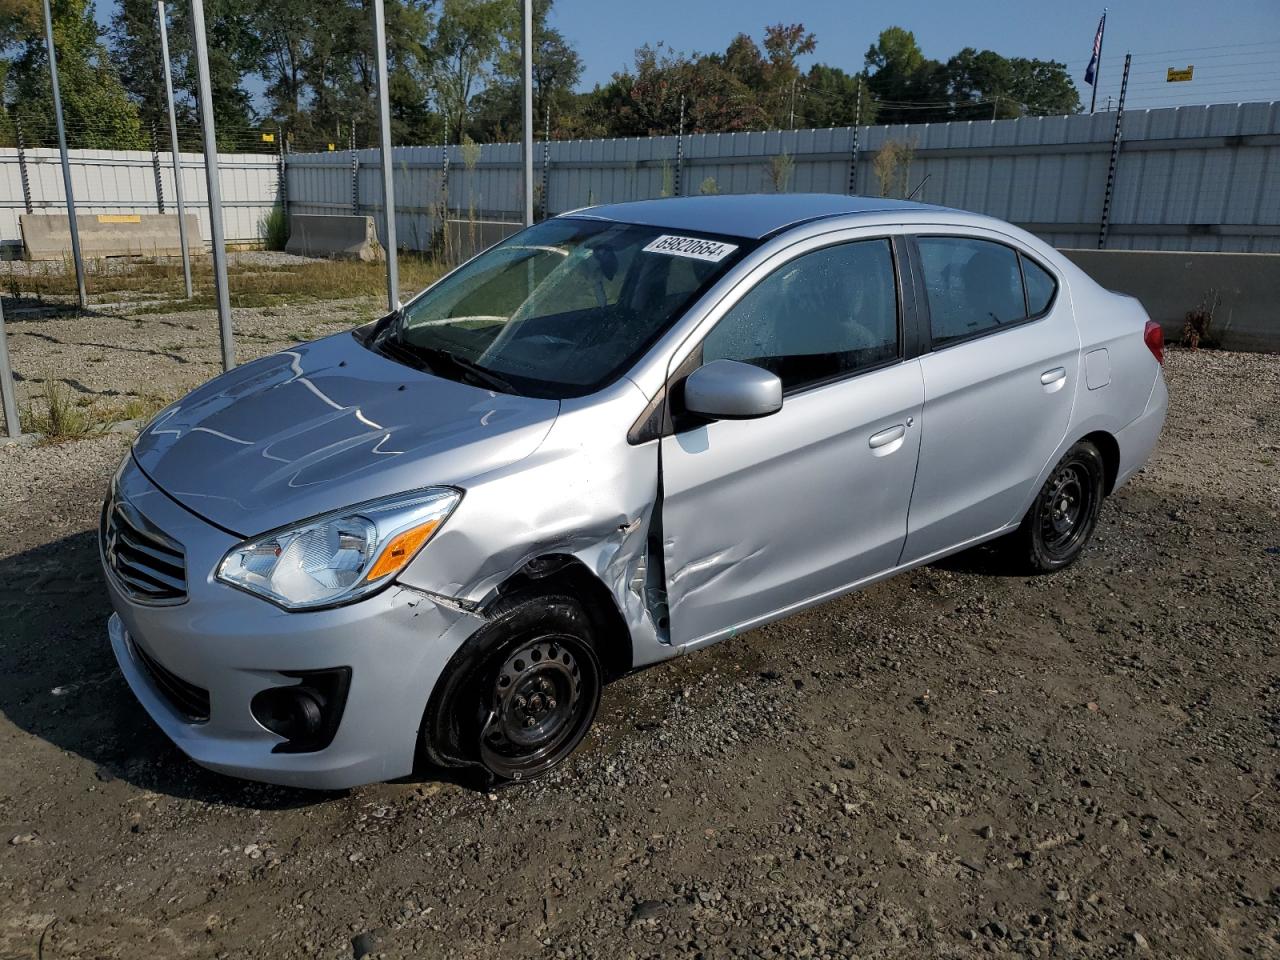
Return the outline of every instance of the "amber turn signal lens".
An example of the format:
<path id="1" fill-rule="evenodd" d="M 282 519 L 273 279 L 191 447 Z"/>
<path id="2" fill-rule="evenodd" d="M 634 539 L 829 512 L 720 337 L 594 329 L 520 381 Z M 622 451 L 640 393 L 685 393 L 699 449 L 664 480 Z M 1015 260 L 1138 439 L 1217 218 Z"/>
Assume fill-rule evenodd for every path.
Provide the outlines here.
<path id="1" fill-rule="evenodd" d="M 366 581 L 374 581 L 400 570 L 407 564 L 432 534 L 439 524 L 439 520 L 432 520 L 417 527 L 396 535 L 385 548 L 366 577 Z"/>

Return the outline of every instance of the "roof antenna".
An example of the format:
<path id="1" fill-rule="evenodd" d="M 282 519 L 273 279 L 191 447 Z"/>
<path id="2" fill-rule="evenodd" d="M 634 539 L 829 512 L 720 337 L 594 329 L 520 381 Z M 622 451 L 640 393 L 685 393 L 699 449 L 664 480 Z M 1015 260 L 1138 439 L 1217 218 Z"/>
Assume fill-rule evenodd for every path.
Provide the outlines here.
<path id="1" fill-rule="evenodd" d="M 925 184 L 931 178 L 932 174 L 931 173 L 926 175 L 922 181 L 916 186 L 906 198 L 908 201 L 912 200 Z"/>

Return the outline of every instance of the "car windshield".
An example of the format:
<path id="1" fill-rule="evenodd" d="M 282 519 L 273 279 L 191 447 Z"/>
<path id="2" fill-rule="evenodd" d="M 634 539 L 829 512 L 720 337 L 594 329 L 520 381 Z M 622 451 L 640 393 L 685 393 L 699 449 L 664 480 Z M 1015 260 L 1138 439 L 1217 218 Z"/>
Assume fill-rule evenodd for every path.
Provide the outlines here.
<path id="1" fill-rule="evenodd" d="M 617 378 L 648 349 L 688 305 L 745 253 L 749 242 L 736 238 L 667 233 L 657 228 L 581 218 L 557 218 L 526 229 L 485 252 L 436 284 L 378 327 L 368 345 L 387 356 L 438 375 L 482 385 L 504 392 L 560 399 L 594 392 Z"/>

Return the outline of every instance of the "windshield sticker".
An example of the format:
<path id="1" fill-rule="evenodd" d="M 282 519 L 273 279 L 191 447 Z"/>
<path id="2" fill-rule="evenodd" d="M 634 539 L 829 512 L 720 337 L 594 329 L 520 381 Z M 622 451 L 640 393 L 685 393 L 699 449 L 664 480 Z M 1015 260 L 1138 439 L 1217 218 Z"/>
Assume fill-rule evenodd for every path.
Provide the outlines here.
<path id="1" fill-rule="evenodd" d="M 644 252 L 691 258 L 711 262 L 719 262 L 737 249 L 736 245 L 704 239 L 671 235 L 661 235 L 643 248 Z"/>

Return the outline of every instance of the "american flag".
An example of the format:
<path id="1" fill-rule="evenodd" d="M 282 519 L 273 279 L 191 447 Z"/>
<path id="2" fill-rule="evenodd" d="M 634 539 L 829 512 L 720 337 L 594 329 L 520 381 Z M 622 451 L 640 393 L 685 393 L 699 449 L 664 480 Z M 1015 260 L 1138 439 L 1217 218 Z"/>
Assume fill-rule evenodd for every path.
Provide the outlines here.
<path id="1" fill-rule="evenodd" d="M 1104 34 L 1106 15 L 1104 11 L 1099 23 L 1093 44 L 1091 59 L 1086 68 L 1084 76 L 1085 82 L 1091 85 L 1095 83 Z"/>

